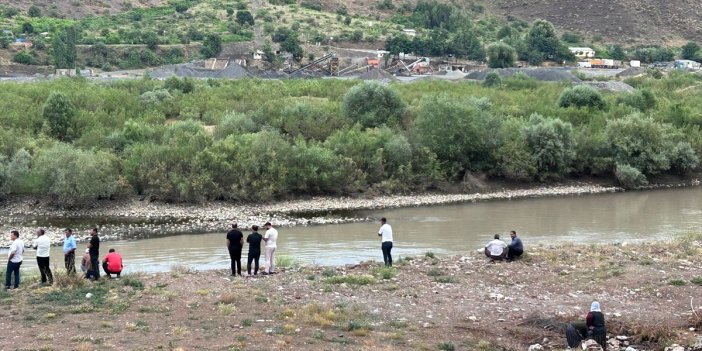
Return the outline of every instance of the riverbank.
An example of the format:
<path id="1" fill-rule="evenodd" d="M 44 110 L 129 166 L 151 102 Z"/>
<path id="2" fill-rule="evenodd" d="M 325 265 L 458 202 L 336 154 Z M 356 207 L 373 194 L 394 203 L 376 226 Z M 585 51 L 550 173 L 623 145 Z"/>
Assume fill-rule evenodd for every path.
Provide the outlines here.
<path id="1" fill-rule="evenodd" d="M 253 278 L 232 278 L 227 271 L 196 272 L 184 267 L 175 267 L 170 273 L 136 274 L 94 284 L 60 278 L 63 288 L 30 286 L 27 281 L 20 290 L 0 293 L 0 328 L 14 331 L 12 335 L 0 339 L 0 350 L 20 344 L 25 348 L 55 350 L 132 349 L 211 350 L 523 350 L 538 343 L 548 350 L 565 350 L 564 323 L 584 317 L 592 300 L 598 300 L 602 305 L 610 335 L 610 350 L 661 350 L 674 343 L 683 345 L 683 350 L 702 350 L 702 296 L 702 235 L 691 235 L 669 242 L 629 245 L 570 245 L 530 247 L 525 258 L 515 262 L 490 264 L 480 253 L 474 252 L 462 256 L 436 257 L 430 253 L 417 257 L 396 258 L 395 269 L 383 269 L 375 262 L 339 267 L 291 266 L 272 276 Z"/>

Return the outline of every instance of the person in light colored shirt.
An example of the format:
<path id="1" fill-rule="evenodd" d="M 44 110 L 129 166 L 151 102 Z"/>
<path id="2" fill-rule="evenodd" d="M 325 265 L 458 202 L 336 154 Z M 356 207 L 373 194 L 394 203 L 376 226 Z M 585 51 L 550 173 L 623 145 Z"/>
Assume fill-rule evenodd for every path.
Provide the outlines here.
<path id="1" fill-rule="evenodd" d="M 64 231 L 65 239 L 63 245 L 64 260 L 65 268 L 68 274 L 76 274 L 75 261 L 75 253 L 77 246 L 75 238 L 72 233 L 72 229 L 66 228 Z"/>
<path id="2" fill-rule="evenodd" d="M 264 272 L 262 274 L 266 275 L 275 273 L 275 252 L 277 248 L 277 244 L 278 232 L 275 228 L 273 228 L 271 223 L 267 222 L 264 226 L 266 230 L 263 240 L 266 242 L 264 250 L 265 250 Z"/>
<path id="3" fill-rule="evenodd" d="M 45 235 L 44 229 L 40 228 L 36 230 L 37 238 L 32 242 L 32 247 L 37 250 L 36 255 L 37 264 L 40 271 L 41 277 L 41 283 L 46 285 L 48 277 L 48 284 L 51 285 L 53 284 L 53 276 L 50 267 L 50 252 L 51 242 L 49 238 Z"/>
<path id="4" fill-rule="evenodd" d="M 499 261 L 505 259 L 507 252 L 507 244 L 500 240 L 499 234 L 495 234 L 494 239 L 487 244 L 485 248 L 485 255 L 493 261 Z"/>
<path id="5" fill-rule="evenodd" d="M 14 274 L 14 289 L 19 288 L 20 280 L 20 267 L 23 260 L 24 246 L 24 242 L 19 239 L 20 235 L 18 231 L 11 231 L 10 238 L 12 242 L 9 248 L 8 259 L 8 263 L 6 273 L 6 282 L 5 287 L 9 290 L 12 286 L 12 274 Z"/>
<path id="6" fill-rule="evenodd" d="M 89 248 L 86 248 L 85 253 L 82 258 L 81 264 L 81 268 L 82 272 L 87 274 L 92 269 L 91 262 L 91 257 L 89 252 Z"/>
<path id="7" fill-rule="evenodd" d="M 391 226 L 387 223 L 387 219 L 384 217 L 380 219 L 381 226 L 377 235 L 381 237 L 381 248 L 383 255 L 384 262 L 385 266 L 392 267 L 392 257 L 391 252 L 393 245 L 393 234 Z"/>

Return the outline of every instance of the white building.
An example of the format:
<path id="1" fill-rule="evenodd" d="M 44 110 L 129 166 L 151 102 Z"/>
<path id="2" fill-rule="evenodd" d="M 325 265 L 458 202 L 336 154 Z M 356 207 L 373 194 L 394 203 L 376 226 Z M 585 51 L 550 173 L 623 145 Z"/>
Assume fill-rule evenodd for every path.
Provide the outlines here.
<path id="1" fill-rule="evenodd" d="M 569 51 L 574 54 L 577 58 L 581 59 L 590 58 L 594 58 L 596 53 L 594 50 L 588 47 L 569 47 Z"/>

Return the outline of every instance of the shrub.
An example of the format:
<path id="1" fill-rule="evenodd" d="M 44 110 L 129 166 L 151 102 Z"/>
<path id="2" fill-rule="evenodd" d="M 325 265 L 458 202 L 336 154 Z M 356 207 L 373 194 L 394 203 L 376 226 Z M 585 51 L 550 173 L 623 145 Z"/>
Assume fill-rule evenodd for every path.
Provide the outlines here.
<path id="1" fill-rule="evenodd" d="M 237 11 L 236 18 L 237 23 L 241 25 L 247 24 L 251 26 L 255 25 L 254 24 L 254 18 L 250 11 L 246 10 L 239 10 L 241 11 Z"/>
<path id="2" fill-rule="evenodd" d="M 221 37 L 217 34 L 209 34 L 204 37 L 202 45 L 200 52 L 205 58 L 209 58 L 216 57 L 221 52 L 222 48 L 221 41 Z"/>
<path id="3" fill-rule="evenodd" d="M 523 129 L 527 144 L 535 164 L 537 168 L 539 177 L 543 179 L 550 177 L 559 177 L 565 175 L 570 172 L 575 155 L 575 141 L 573 135 L 573 129 L 571 124 L 554 118 L 545 118 L 537 114 L 532 114 L 527 125 Z"/>
<path id="4" fill-rule="evenodd" d="M 34 57 L 30 52 L 24 51 L 20 51 L 13 57 L 13 61 L 17 63 L 28 65 L 31 65 L 36 63 L 36 61 Z"/>
<path id="5" fill-rule="evenodd" d="M 369 82 L 360 84 L 353 87 L 344 95 L 342 105 L 342 113 L 347 117 L 359 123 L 365 127 L 374 127 L 382 125 L 392 121 L 398 123 L 406 108 L 405 104 L 397 93 L 388 87 L 376 82 Z"/>
<path id="6" fill-rule="evenodd" d="M 42 114 L 49 128 L 50 135 L 60 140 L 67 140 L 69 136 L 69 129 L 75 113 L 74 110 L 74 106 L 68 97 L 59 91 L 52 91 L 44 104 Z"/>
<path id="7" fill-rule="evenodd" d="M 159 90 L 149 91 L 145 92 L 140 95 L 140 100 L 143 105 L 147 107 L 155 107 L 159 105 L 163 102 L 173 99 L 172 95 L 170 94 L 168 90 L 164 89 L 157 89 Z"/>
<path id="8" fill-rule="evenodd" d="M 689 142 L 681 142 L 677 143 L 671 152 L 670 158 L 671 164 L 671 168 L 680 174 L 684 174 L 689 172 L 695 169 L 699 164 L 699 159 Z"/>
<path id="9" fill-rule="evenodd" d="M 617 103 L 624 104 L 630 106 L 639 110 L 643 112 L 653 109 L 656 105 L 657 102 L 654 94 L 648 89 L 643 88 L 634 93 L 624 95 L 617 98 Z"/>
<path id="10" fill-rule="evenodd" d="M 335 276 L 325 279 L 325 282 L 329 284 L 338 284 L 359 285 L 369 285 L 377 283 L 375 279 L 372 275 L 338 275 L 340 276 Z"/>
<path id="11" fill-rule="evenodd" d="M 166 80 L 163 87 L 169 91 L 179 91 L 185 94 L 190 93 L 194 91 L 195 85 L 194 80 L 188 77 L 178 78 L 174 76 L 167 79 Z"/>
<path id="12" fill-rule="evenodd" d="M 494 43 L 489 46 L 487 50 L 488 60 L 488 66 L 491 68 L 503 68 L 514 67 L 515 62 L 516 58 L 516 51 L 510 46 L 504 43 Z"/>
<path id="13" fill-rule="evenodd" d="M 110 155 L 103 152 L 84 151 L 63 143 L 56 143 L 51 147 L 40 152 L 34 162 L 33 171 L 41 181 L 44 192 L 53 196 L 59 200 L 73 203 L 112 195 L 116 187 L 116 172 L 110 161 Z"/>
<path id="14" fill-rule="evenodd" d="M 501 85 L 502 84 L 502 80 L 499 74 L 495 72 L 489 72 L 486 76 L 482 84 L 483 86 L 488 87 L 496 87 Z"/>
<path id="15" fill-rule="evenodd" d="M 0 155 L 0 196 L 14 193 L 18 193 L 22 191 L 25 184 L 29 181 L 30 167 L 32 160 L 32 156 L 24 149 L 19 149 L 10 160 L 5 160 L 4 156 Z"/>
<path id="16" fill-rule="evenodd" d="M 615 171 L 615 176 L 620 184 L 625 188 L 631 189 L 639 187 L 648 184 L 645 176 L 637 169 L 631 166 L 624 164 L 617 164 Z"/>
<path id="17" fill-rule="evenodd" d="M 585 85 L 579 85 L 574 87 L 566 89 L 563 91 L 559 99 L 559 106 L 565 108 L 573 106 L 580 108 L 586 107 L 600 110 L 606 108 L 606 103 L 600 93 L 592 87 Z"/>
<path id="18" fill-rule="evenodd" d="M 244 114 L 233 112 L 227 112 L 225 115 L 221 123 L 215 128 L 214 137 L 217 139 L 224 139 L 230 135 L 253 133 L 258 132 L 260 128 L 251 118 Z"/>
<path id="19" fill-rule="evenodd" d="M 640 171 L 645 175 L 658 173 L 670 169 L 669 152 L 672 146 L 668 140 L 669 127 L 653 120 L 637 114 L 633 114 L 621 119 L 607 121 L 605 131 L 609 148 L 615 162 L 619 164 L 628 165 Z"/>

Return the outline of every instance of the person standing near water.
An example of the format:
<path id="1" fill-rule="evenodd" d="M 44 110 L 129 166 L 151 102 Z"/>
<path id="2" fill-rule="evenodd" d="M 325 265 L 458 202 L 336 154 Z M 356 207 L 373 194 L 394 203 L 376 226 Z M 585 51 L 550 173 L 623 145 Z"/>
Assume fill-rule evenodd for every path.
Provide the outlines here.
<path id="1" fill-rule="evenodd" d="M 68 274 L 76 274 L 75 261 L 75 251 L 77 247 L 75 239 L 72 234 L 72 229 L 66 228 L 64 232 L 65 237 L 63 245 L 64 260 L 65 268 Z"/>
<path id="2" fill-rule="evenodd" d="M 11 282 L 12 274 L 14 274 L 14 289 L 19 288 L 20 280 L 20 267 L 23 261 L 24 245 L 23 241 L 19 239 L 20 235 L 18 231 L 11 231 L 10 238 L 12 242 L 9 248 L 7 269 L 6 272 L 6 289 L 10 289 L 12 287 Z"/>
<path id="3" fill-rule="evenodd" d="M 100 273 L 99 272 L 99 253 L 100 239 L 98 236 L 98 229 L 94 227 L 91 231 L 91 237 L 90 241 L 88 245 L 89 250 L 91 267 L 87 274 L 86 273 L 86 278 L 94 280 L 99 280 Z"/>
<path id="4" fill-rule="evenodd" d="M 247 264 L 247 269 L 248 275 L 251 275 L 251 268 L 252 262 L 255 264 L 254 275 L 258 275 L 259 265 L 259 260 L 261 252 L 261 242 L 264 238 L 258 232 L 259 228 L 257 225 L 253 225 L 251 229 L 252 229 L 252 233 L 248 235 L 246 240 L 249 245 Z"/>
<path id="5" fill-rule="evenodd" d="M 232 276 L 241 275 L 241 256 L 243 244 L 243 236 L 242 232 L 237 229 L 237 223 L 233 223 L 231 226 L 232 229 L 228 232 L 226 236 L 227 242 L 227 247 L 230 255 Z"/>
<path id="6" fill-rule="evenodd" d="M 32 247 L 37 250 L 36 255 L 37 264 L 40 271 L 41 279 L 41 284 L 46 284 L 48 278 L 48 284 L 51 285 L 53 284 L 53 276 L 50 267 L 50 250 L 51 242 L 49 238 L 45 235 L 44 229 L 40 228 L 36 230 L 37 238 L 32 242 Z"/>
<path id="7" fill-rule="evenodd" d="M 268 222 L 263 226 L 267 229 L 263 238 L 266 243 L 265 248 L 264 275 L 271 274 L 275 273 L 275 252 L 277 248 L 277 244 L 278 232 L 275 228 L 273 228 L 271 223 Z"/>
<path id="8" fill-rule="evenodd" d="M 380 219 L 381 226 L 377 235 L 381 237 L 381 248 L 383 255 L 384 262 L 385 266 L 390 267 L 392 266 L 392 257 L 391 252 L 393 245 L 393 234 L 391 226 L 387 223 L 387 219 L 384 217 Z"/>

